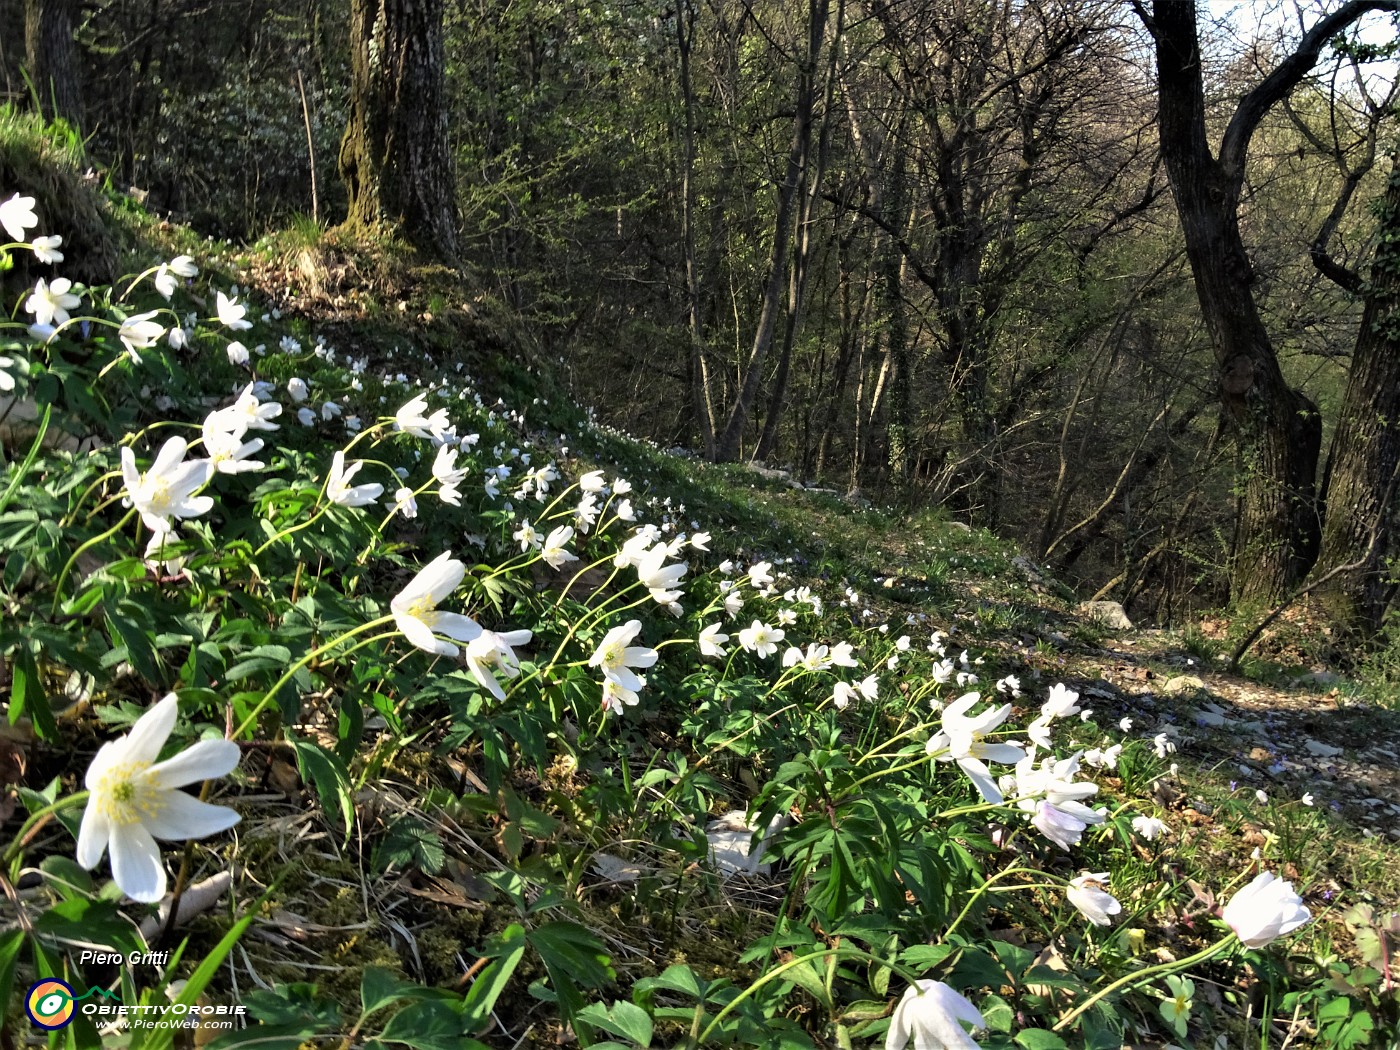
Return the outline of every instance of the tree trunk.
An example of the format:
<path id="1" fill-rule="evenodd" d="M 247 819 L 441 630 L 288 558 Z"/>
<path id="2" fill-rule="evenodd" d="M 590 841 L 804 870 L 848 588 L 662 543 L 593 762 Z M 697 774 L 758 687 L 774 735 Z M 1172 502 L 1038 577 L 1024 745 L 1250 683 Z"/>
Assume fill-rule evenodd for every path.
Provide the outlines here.
<path id="1" fill-rule="evenodd" d="M 1370 631 L 1378 628 L 1386 606 L 1386 562 L 1396 543 L 1395 477 L 1400 467 L 1400 158 L 1397 154 L 1379 210 L 1378 244 L 1340 417 L 1330 450 L 1325 488 L 1326 515 L 1316 573 L 1320 575 L 1354 563 L 1358 568 L 1333 578 L 1319 589 L 1322 599 L 1338 622 Z"/>
<path id="2" fill-rule="evenodd" d="M 798 74 L 793 132 L 784 181 L 780 189 L 764 297 L 751 351 L 736 398 L 722 431 L 717 437 L 714 458 L 721 463 L 737 460 L 745 427 L 756 400 L 783 297 L 791 227 L 802 174 L 808 163 L 812 138 L 816 69 L 828 17 L 829 0 L 809 0 L 808 47 Z"/>
<path id="3" fill-rule="evenodd" d="M 25 45 L 28 70 L 43 115 L 48 119 L 59 117 L 76 127 L 81 124 L 81 95 L 78 78 L 78 66 L 73 35 L 77 0 L 25 0 Z"/>
<path id="4" fill-rule="evenodd" d="M 796 339 L 805 319 L 806 289 L 811 270 L 813 231 L 820 202 L 823 179 L 829 156 L 834 122 L 832 115 L 837 79 L 835 70 L 844 24 L 844 0 L 838 0 L 833 37 L 828 53 L 821 126 L 815 162 L 803 164 L 799 208 L 794 239 L 794 253 L 789 282 L 789 296 L 781 355 L 767 417 L 756 453 L 758 459 L 767 459 L 776 445 L 778 429 L 785 407 L 791 360 Z M 813 34 L 813 42 L 819 49 L 822 36 Z"/>
<path id="5" fill-rule="evenodd" d="M 696 10 L 684 2 L 676 14 L 680 88 L 683 116 L 681 135 L 681 199 L 683 246 L 688 318 L 690 331 L 690 382 L 693 413 L 699 425 L 702 448 L 707 459 L 714 455 L 716 421 L 707 353 L 708 349 L 701 308 L 701 275 L 697 257 L 695 230 L 695 98 L 690 63 L 694 38 Z"/>
<path id="6" fill-rule="evenodd" d="M 443 0 L 351 0 L 351 108 L 338 159 L 349 197 L 348 227 L 395 234 L 446 259 L 456 254 L 456 209 L 451 159 L 448 147 L 443 40 Z"/>
<path id="7" fill-rule="evenodd" d="M 1154 0 L 1150 25 L 1157 41 L 1160 146 L 1176 201 L 1200 307 L 1214 347 L 1222 414 L 1237 443 L 1241 493 L 1232 574 L 1232 597 L 1247 602 L 1276 602 L 1304 576 L 1316 557 L 1320 532 L 1315 480 L 1321 441 L 1321 421 L 1314 403 L 1286 383 L 1252 294 L 1253 275 L 1239 231 L 1238 212 L 1248 141 L 1264 112 L 1296 83 L 1317 58 L 1304 62 L 1312 36 L 1239 104 L 1216 159 L 1207 143 L 1201 60 L 1194 3 Z"/>

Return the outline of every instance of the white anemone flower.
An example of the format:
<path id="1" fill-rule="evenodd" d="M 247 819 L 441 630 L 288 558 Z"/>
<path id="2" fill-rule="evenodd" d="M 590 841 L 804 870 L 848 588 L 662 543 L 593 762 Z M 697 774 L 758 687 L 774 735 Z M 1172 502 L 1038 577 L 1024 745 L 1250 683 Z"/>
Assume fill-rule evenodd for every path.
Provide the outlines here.
<path id="1" fill-rule="evenodd" d="M 1042 706 L 1040 716 L 1027 727 L 1027 736 L 1040 747 L 1049 750 L 1052 746 L 1049 733 L 1050 727 L 1055 719 L 1080 712 L 1081 708 L 1078 704 L 1079 694 L 1060 683 L 1056 683 L 1052 688 L 1046 701 Z"/>
<path id="2" fill-rule="evenodd" d="M 121 448 L 121 466 L 128 499 L 141 516 L 144 523 L 154 532 L 165 533 L 173 530 L 172 519 L 197 517 L 208 512 L 215 505 L 212 497 L 193 494 L 210 479 L 212 469 L 209 460 L 185 460 L 188 445 L 183 438 L 172 437 L 162 446 L 150 468 L 144 474 L 138 471 L 133 450 L 129 446 Z"/>
<path id="3" fill-rule="evenodd" d="M 1247 885 L 1238 891 L 1224 907 L 1221 917 L 1247 947 L 1259 949 L 1281 936 L 1288 935 L 1311 920 L 1311 915 L 1289 881 L 1278 880 L 1271 872 L 1262 871 Z"/>
<path id="4" fill-rule="evenodd" d="M 602 493 L 608 488 L 604 476 L 604 472 L 600 470 L 593 470 L 582 475 L 579 481 L 579 489 L 585 493 Z"/>
<path id="5" fill-rule="evenodd" d="M 352 486 L 350 482 L 354 475 L 365 465 L 363 461 L 356 461 L 346 467 L 344 451 L 337 451 L 333 456 L 326 487 L 326 496 L 331 502 L 348 507 L 361 507 L 375 503 L 384 491 L 384 485 L 377 483 L 370 483 Z"/>
<path id="6" fill-rule="evenodd" d="M 639 701 L 639 696 L 637 691 L 629 689 L 610 678 L 605 678 L 602 683 L 602 708 L 610 714 L 620 715 L 625 706 L 636 706 Z M 645 685 L 645 678 L 638 676 L 641 686 Z"/>
<path id="7" fill-rule="evenodd" d="M 264 446 L 264 441 L 260 437 L 244 442 L 241 437 L 227 432 L 206 432 L 203 440 L 204 448 L 216 473 L 235 474 L 261 470 L 265 468 L 265 462 L 252 459 Z"/>
<path id="8" fill-rule="evenodd" d="M 128 317 L 120 325 L 118 335 L 133 362 L 139 364 L 141 359 L 137 351 L 151 347 L 165 332 L 165 326 L 153 320 L 158 311 L 149 311 Z"/>
<path id="9" fill-rule="evenodd" d="M 247 309 L 234 298 L 231 298 L 219 291 L 216 295 L 216 312 L 218 320 L 226 327 L 234 331 L 250 330 L 253 324 L 245 319 Z"/>
<path id="10" fill-rule="evenodd" d="M 168 263 L 169 269 L 182 278 L 191 279 L 197 276 L 200 271 L 191 256 L 182 254 L 177 256 Z"/>
<path id="11" fill-rule="evenodd" d="M 527 521 L 523 523 L 521 527 L 512 533 L 512 538 L 518 542 L 522 553 L 534 549 L 540 549 L 544 538 L 543 534 L 534 528 L 533 524 Z"/>
<path id="12" fill-rule="evenodd" d="M 839 681 L 834 685 L 833 696 L 833 705 L 839 710 L 844 710 L 851 702 L 859 700 L 861 695 L 858 688 L 848 683 Z"/>
<path id="13" fill-rule="evenodd" d="M 777 651 L 778 643 L 784 639 L 786 633 L 780 628 L 771 627 L 755 619 L 749 628 L 743 629 L 738 633 L 738 639 L 741 646 L 762 658 L 767 658 Z"/>
<path id="14" fill-rule="evenodd" d="M 184 574 L 186 558 L 182 555 L 169 552 L 184 541 L 173 529 L 165 533 L 153 533 L 145 548 L 144 561 L 147 568 L 158 575 L 164 575 L 168 577 L 177 577 Z"/>
<path id="15" fill-rule="evenodd" d="M 70 319 L 69 311 L 80 307 L 82 301 L 79 296 L 70 292 L 72 285 L 68 278 L 56 278 L 50 283 L 41 278 L 36 283 L 34 290 L 25 301 L 24 310 L 34 315 L 37 326 L 57 326 L 67 323 Z"/>
<path id="16" fill-rule="evenodd" d="M 8 199 L 0 203 L 0 224 L 6 231 L 12 242 L 25 242 L 28 230 L 37 227 L 39 220 L 34 210 L 35 198 L 31 196 L 25 196 L 15 193 Z"/>
<path id="17" fill-rule="evenodd" d="M 417 518 L 418 508 L 414 490 L 405 486 L 396 490 L 394 512 L 400 514 L 405 518 Z"/>
<path id="18" fill-rule="evenodd" d="M 167 264 L 161 264 L 156 270 L 153 281 L 158 292 L 165 300 L 170 300 L 178 285 L 178 281 L 175 275 L 170 272 Z"/>
<path id="19" fill-rule="evenodd" d="M 178 718 L 178 701 L 172 692 L 139 718 L 127 735 L 103 745 L 86 771 L 85 784 L 90 794 L 80 825 L 76 854 L 77 862 L 90 871 L 110 848 L 114 882 L 130 899 L 145 903 L 158 902 L 165 894 L 167 877 L 155 839 L 174 841 L 203 838 L 229 828 L 239 821 L 239 814 L 231 808 L 208 804 L 178 789 L 206 779 L 227 775 L 238 765 L 240 753 L 237 743 L 226 740 L 203 740 L 163 762 L 156 761 Z"/>
<path id="20" fill-rule="evenodd" d="M 1013 764 L 1026 757 L 1025 751 L 1011 743 L 991 743 L 984 739 L 1010 715 L 1011 704 L 991 708 L 974 717 L 969 717 L 968 712 L 982 700 L 976 691 L 965 694 L 947 706 L 943 713 L 942 731 L 927 742 L 926 751 L 944 761 L 955 761 L 969 778 L 986 802 L 999 805 L 1005 800 L 984 762 L 990 761 Z"/>
<path id="21" fill-rule="evenodd" d="M 531 641 L 532 632 L 528 630 L 497 632 L 483 629 L 479 635 L 467 644 L 464 651 L 467 665 L 474 678 L 498 700 L 504 700 L 505 694 L 494 672 L 499 669 L 507 678 L 513 679 L 519 676 L 519 661 L 513 650 L 514 646 L 526 645 Z"/>
<path id="22" fill-rule="evenodd" d="M 1111 925 L 1111 916 L 1118 914 L 1122 911 L 1121 903 L 1105 890 L 1110 877 L 1108 871 L 1082 875 L 1070 881 L 1066 893 L 1067 898 L 1093 925 L 1106 926 Z"/>
<path id="23" fill-rule="evenodd" d="M 564 548 L 574 538 L 574 529 L 570 526 L 561 526 L 552 530 L 546 538 L 541 549 L 541 557 L 552 569 L 559 570 L 567 563 L 579 560 L 578 556 Z"/>
<path id="24" fill-rule="evenodd" d="M 1082 802 L 1099 792 L 1098 785 L 1087 782 L 1074 782 L 1073 778 L 1078 771 L 1081 756 L 1078 752 L 1066 759 L 1047 758 L 1037 766 L 1033 747 L 1017 764 L 1014 778 L 1019 799 L 1017 805 L 1031 814 L 1031 823 L 1048 839 L 1066 851 L 1079 842 L 1083 832 L 1088 826 L 1102 823 L 1106 818 L 1106 811 L 1093 809 Z"/>
<path id="25" fill-rule="evenodd" d="M 450 551 L 445 551 L 422 569 L 407 586 L 391 600 L 390 606 L 397 627 L 413 645 L 427 652 L 452 657 L 458 656 L 459 647 L 445 638 L 466 643 L 481 636 L 482 628 L 467 616 L 438 610 L 437 605 L 451 595 L 461 583 L 466 571 L 464 563 L 451 558 Z"/>
<path id="26" fill-rule="evenodd" d="M 831 647 L 830 656 L 832 665 L 841 667 L 854 668 L 858 666 L 858 662 L 855 658 L 853 644 L 843 641 Z"/>
<path id="27" fill-rule="evenodd" d="M 657 650 L 646 647 L 629 645 L 641 632 L 641 620 L 633 619 L 624 624 L 609 630 L 589 660 L 589 666 L 598 667 L 606 678 L 635 693 L 645 685 L 645 680 L 636 674 L 634 669 L 644 669 L 653 666 L 658 658 Z"/>
<path id="28" fill-rule="evenodd" d="M 639 532 L 626 540 L 621 546 L 613 559 L 614 566 L 620 569 L 632 566 L 638 566 L 652 548 L 653 538 L 649 533 Z"/>
<path id="29" fill-rule="evenodd" d="M 749 568 L 748 574 L 751 585 L 757 590 L 761 590 L 774 582 L 774 578 L 771 573 L 772 563 L 765 561 L 760 561 Z"/>
<path id="30" fill-rule="evenodd" d="M 241 423 L 245 430 L 279 430 L 279 424 L 272 423 L 281 413 L 281 405 L 273 400 L 266 402 L 258 401 L 257 385 L 250 383 L 241 390 L 233 404 L 220 410 Z"/>
<path id="31" fill-rule="evenodd" d="M 64 253 L 58 250 L 63 242 L 63 238 L 58 235 L 35 237 L 30 246 L 39 262 L 49 265 L 55 265 L 63 261 L 65 257 Z"/>
<path id="32" fill-rule="evenodd" d="M 1169 829 L 1167 824 L 1158 818 L 1140 815 L 1133 818 L 1131 824 L 1134 831 L 1146 841 L 1154 841 Z"/>
<path id="33" fill-rule="evenodd" d="M 721 658 L 725 656 L 728 650 L 724 647 L 724 643 L 728 642 L 730 636 L 721 632 L 722 623 L 716 622 L 705 627 L 699 632 L 698 643 L 702 656 Z"/>
<path id="34" fill-rule="evenodd" d="M 445 409 L 437 409 L 429 414 L 426 395 L 420 393 L 398 409 L 395 415 L 395 428 L 420 438 L 431 439 L 441 437 L 452 427 Z"/>
<path id="35" fill-rule="evenodd" d="M 300 404 L 308 399 L 309 393 L 309 387 L 306 381 L 299 377 L 293 377 L 287 381 L 287 391 L 294 404 Z"/>
<path id="36" fill-rule="evenodd" d="M 986 1021 L 978 1009 L 962 995 L 943 982 L 929 979 L 918 981 L 906 990 L 892 1017 L 885 1044 L 886 1050 L 903 1050 L 912 1038 L 916 1050 L 978 1050 L 978 1045 L 970 1036 L 963 1024 L 970 1025 L 975 1030 L 986 1029 Z"/>
<path id="37" fill-rule="evenodd" d="M 438 448 L 432 468 L 433 477 L 442 485 L 456 488 L 467 477 L 468 469 L 456 467 L 456 459 L 459 454 L 459 450 L 455 445 L 445 444 Z"/>
<path id="38" fill-rule="evenodd" d="M 670 553 L 666 545 L 658 544 L 640 558 L 636 564 L 639 579 L 643 586 L 647 588 L 651 597 L 660 604 L 668 604 L 677 600 L 684 593 L 679 587 L 680 578 L 687 572 L 688 563 L 682 562 L 667 565 L 663 564 Z"/>
<path id="39" fill-rule="evenodd" d="M 15 359 L 8 357 L 0 356 L 0 392 L 9 392 L 15 390 L 16 384 L 14 376 L 10 373 L 10 369 L 16 369 L 16 371 L 23 371 L 23 365 Z"/>

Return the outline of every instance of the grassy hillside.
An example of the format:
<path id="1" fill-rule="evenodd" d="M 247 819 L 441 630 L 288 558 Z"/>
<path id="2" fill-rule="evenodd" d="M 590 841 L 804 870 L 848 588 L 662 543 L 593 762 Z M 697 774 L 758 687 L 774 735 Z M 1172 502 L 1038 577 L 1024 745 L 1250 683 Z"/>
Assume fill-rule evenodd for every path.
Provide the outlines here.
<path id="1" fill-rule="evenodd" d="M 0 534 L 6 727 L 0 733 L 0 994 L 5 1046 L 42 1036 L 25 1009 L 54 1020 L 53 1042 L 77 1046 L 874 1046 L 909 1034 L 958 1046 L 954 991 L 975 1007 L 981 1047 L 1392 1047 L 1397 1034 L 1397 716 L 1350 684 L 1257 663 L 1254 681 L 1218 673 L 1226 624 L 1187 635 L 1105 629 L 1007 543 L 931 512 L 904 516 L 742 467 L 718 468 L 593 425 L 532 357 L 527 333 L 464 276 L 304 230 L 240 251 L 155 222 L 128 203 L 93 199 L 127 246 L 121 280 L 58 288 L 76 258 L 47 264 L 12 244 L 0 354 L 7 377 Z M 52 200 L 20 181 L 0 191 L 25 240 L 66 227 Z M 1262 872 L 1288 881 L 1301 899 L 1258 891 Z M 199 1031 L 157 1026 L 195 1016 Z"/>

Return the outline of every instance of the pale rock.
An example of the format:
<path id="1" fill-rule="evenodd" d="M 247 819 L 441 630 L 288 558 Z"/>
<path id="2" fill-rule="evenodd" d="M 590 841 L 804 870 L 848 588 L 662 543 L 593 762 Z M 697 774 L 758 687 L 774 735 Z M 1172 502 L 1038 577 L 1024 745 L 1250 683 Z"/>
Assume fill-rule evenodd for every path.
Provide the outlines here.
<path id="1" fill-rule="evenodd" d="M 1308 737 L 1304 742 L 1305 749 L 1311 754 L 1317 757 L 1324 758 L 1336 757 L 1343 754 L 1343 749 L 1331 746 Z"/>
<path id="2" fill-rule="evenodd" d="M 1205 683 L 1198 677 L 1190 675 L 1172 677 L 1162 686 L 1162 691 L 1169 695 L 1181 695 L 1201 691 L 1208 691 Z"/>
<path id="3" fill-rule="evenodd" d="M 1086 601 L 1079 604 L 1076 608 L 1077 615 L 1094 622 L 1107 629 L 1130 631 L 1135 627 L 1120 603 L 1113 601 Z"/>
<path id="4" fill-rule="evenodd" d="M 756 847 L 751 847 L 755 829 L 748 824 L 744 810 L 732 810 L 707 824 L 706 834 L 714 864 L 725 876 L 740 875 L 768 875 L 772 865 L 763 859 L 772 836 L 791 822 L 787 815 L 779 815 L 772 820 Z"/>

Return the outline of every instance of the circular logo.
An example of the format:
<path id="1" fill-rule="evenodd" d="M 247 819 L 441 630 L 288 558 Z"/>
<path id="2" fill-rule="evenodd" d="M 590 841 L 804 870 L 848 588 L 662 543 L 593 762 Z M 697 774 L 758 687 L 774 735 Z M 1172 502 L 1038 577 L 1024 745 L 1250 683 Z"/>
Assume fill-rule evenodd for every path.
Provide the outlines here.
<path id="1" fill-rule="evenodd" d="M 72 988 L 62 980 L 46 979 L 37 982 L 30 987 L 25 999 L 25 1008 L 29 1018 L 35 1025 L 46 1030 L 59 1030 L 71 1023 L 74 1015 L 74 994 Z"/>

